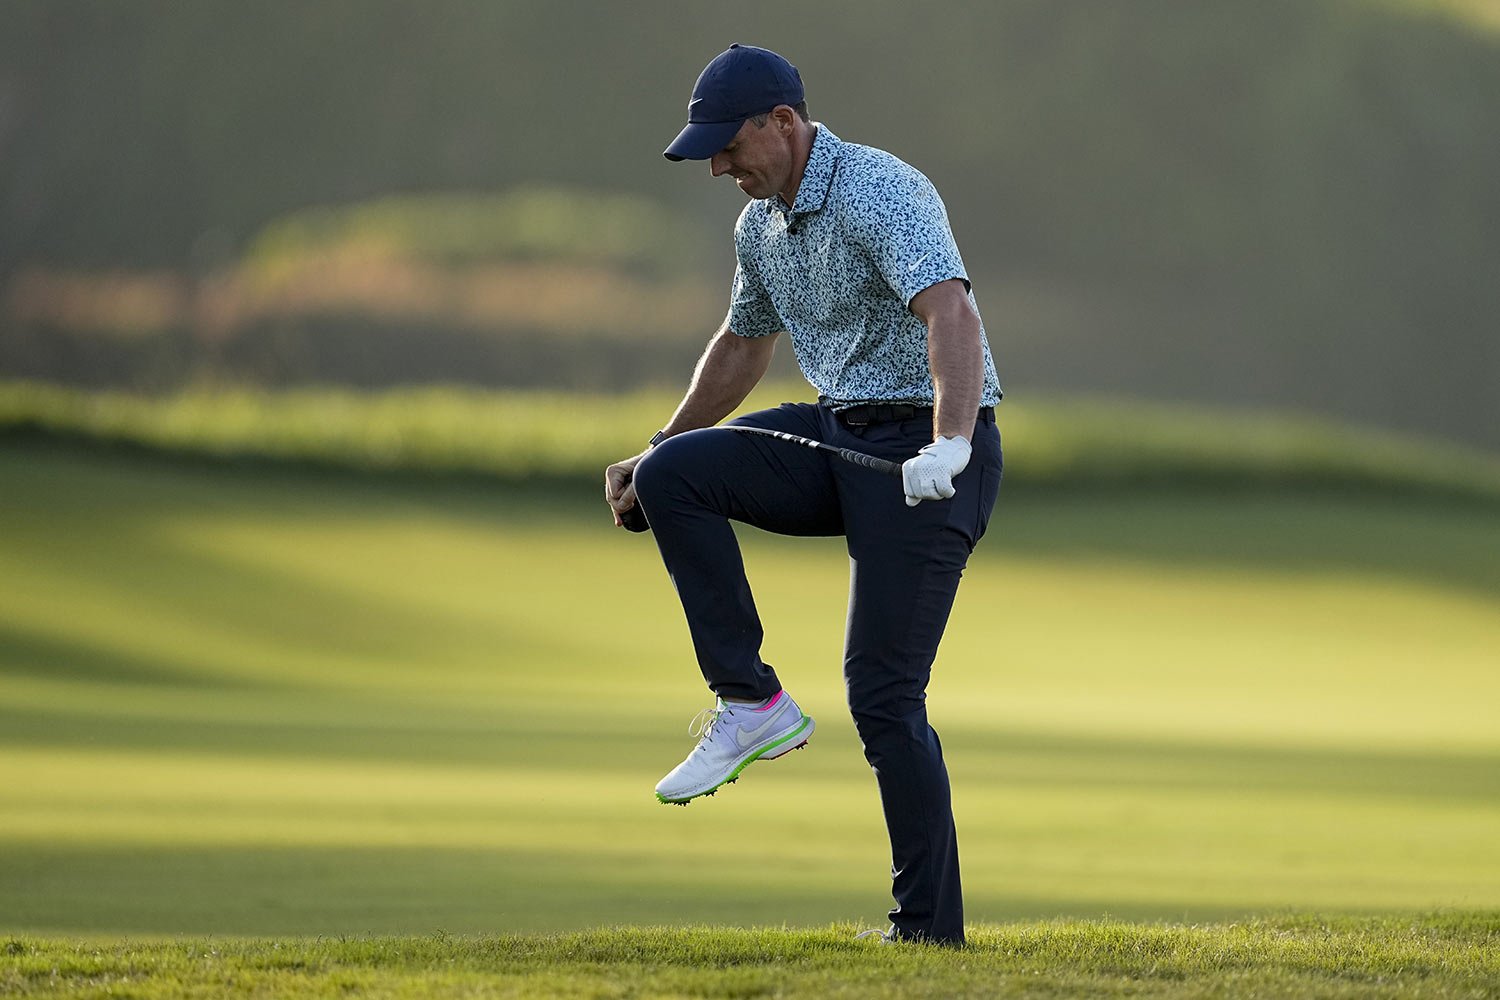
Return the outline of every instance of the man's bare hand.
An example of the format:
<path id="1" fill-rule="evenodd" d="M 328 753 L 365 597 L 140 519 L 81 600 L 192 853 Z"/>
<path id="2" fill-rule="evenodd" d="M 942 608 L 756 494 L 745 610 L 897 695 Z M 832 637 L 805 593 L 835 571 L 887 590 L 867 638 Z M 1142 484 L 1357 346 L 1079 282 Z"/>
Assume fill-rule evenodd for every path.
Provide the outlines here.
<path id="1" fill-rule="evenodd" d="M 625 527 L 621 515 L 636 505 L 636 492 L 633 482 L 634 470 L 646 452 L 644 452 L 635 456 L 609 466 L 605 473 L 605 500 L 610 505 L 616 526 Z"/>

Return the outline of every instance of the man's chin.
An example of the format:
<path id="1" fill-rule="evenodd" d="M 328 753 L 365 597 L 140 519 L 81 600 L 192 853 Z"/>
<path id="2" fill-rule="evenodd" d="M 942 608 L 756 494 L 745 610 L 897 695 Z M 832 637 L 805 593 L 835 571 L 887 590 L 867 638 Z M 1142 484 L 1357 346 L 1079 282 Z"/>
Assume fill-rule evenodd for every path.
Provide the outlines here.
<path id="1" fill-rule="evenodd" d="M 751 181 L 748 184 L 746 180 L 736 178 L 736 185 L 750 198 L 759 200 L 768 197 L 768 194 L 759 192 Z"/>

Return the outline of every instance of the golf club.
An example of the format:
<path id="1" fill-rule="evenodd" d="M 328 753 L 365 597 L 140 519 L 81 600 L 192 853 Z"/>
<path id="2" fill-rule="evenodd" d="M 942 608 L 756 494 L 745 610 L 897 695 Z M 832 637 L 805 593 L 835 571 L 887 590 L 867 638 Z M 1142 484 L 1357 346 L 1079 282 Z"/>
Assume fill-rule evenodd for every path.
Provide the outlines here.
<path id="1" fill-rule="evenodd" d="M 786 432 L 750 426 L 734 425 L 722 429 L 772 437 L 795 444 L 827 452 L 844 461 L 871 469 L 899 479 L 902 475 L 902 464 Z M 638 503 L 620 515 L 624 527 L 633 532 L 643 532 L 649 530 L 650 524 Z"/>
<path id="2" fill-rule="evenodd" d="M 724 428 L 729 430 L 764 435 L 808 447 L 828 452 L 847 462 L 866 467 L 899 479 L 902 475 L 902 464 L 804 437 L 780 431 L 756 427 L 735 425 Z"/>

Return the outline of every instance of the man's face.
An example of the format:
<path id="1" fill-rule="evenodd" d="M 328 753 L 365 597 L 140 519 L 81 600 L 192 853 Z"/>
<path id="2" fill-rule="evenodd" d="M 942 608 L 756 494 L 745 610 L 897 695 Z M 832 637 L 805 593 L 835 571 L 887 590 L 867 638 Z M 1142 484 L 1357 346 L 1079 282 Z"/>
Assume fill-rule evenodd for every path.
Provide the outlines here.
<path id="1" fill-rule="evenodd" d="M 761 128 L 752 121 L 747 120 L 727 146 L 709 159 L 713 177 L 728 173 L 746 195 L 754 199 L 770 198 L 788 184 L 792 167 L 792 149 L 789 134 L 775 114 Z"/>

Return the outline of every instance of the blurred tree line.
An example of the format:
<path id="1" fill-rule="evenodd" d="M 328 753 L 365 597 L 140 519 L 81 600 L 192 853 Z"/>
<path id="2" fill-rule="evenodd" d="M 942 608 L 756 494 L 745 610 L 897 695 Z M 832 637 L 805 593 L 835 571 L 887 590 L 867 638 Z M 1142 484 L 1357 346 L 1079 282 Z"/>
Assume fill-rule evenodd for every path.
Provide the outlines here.
<path id="1" fill-rule="evenodd" d="M 698 164 L 666 164 L 659 152 L 682 122 L 690 84 L 705 61 L 736 39 L 776 47 L 801 67 L 813 114 L 847 139 L 881 145 L 921 167 L 944 192 L 1008 389 L 1088 390 L 1315 410 L 1500 447 L 1500 35 L 1453 12 L 1378 0 L 1009 0 L 991 5 L 769 2 L 742 9 L 701 5 L 378 0 L 146 2 L 14 0 L 0 7 L 0 373 L 163 389 L 196 379 L 379 385 L 423 381 L 608 388 L 680 379 L 723 309 L 731 259 L 728 231 L 743 196 Z M 549 200 L 562 237 L 551 242 L 508 238 L 527 198 Z"/>

